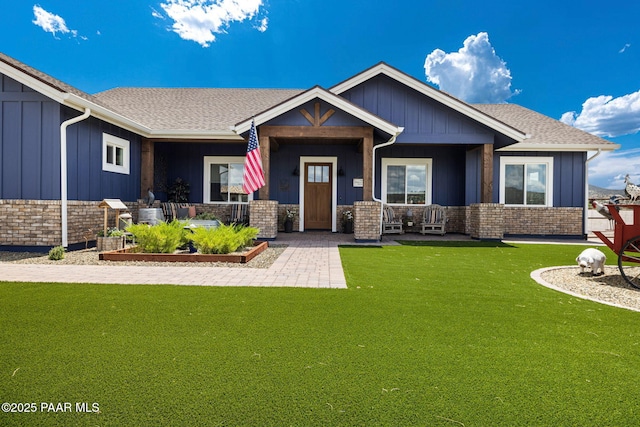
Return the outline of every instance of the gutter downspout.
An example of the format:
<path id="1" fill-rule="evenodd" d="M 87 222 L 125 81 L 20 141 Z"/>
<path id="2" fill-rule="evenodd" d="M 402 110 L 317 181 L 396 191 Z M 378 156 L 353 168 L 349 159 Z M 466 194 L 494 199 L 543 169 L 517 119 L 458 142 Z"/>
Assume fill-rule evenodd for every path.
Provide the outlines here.
<path id="1" fill-rule="evenodd" d="M 387 142 L 377 145 L 373 145 L 372 162 L 372 200 L 380 203 L 380 210 L 379 231 L 380 237 L 382 234 L 383 206 L 383 202 L 380 198 L 376 198 L 376 174 L 375 176 L 376 168 L 376 151 L 381 148 L 389 146 L 395 143 L 398 136 L 404 131 L 404 127 L 399 127 L 397 132 Z"/>
<path id="2" fill-rule="evenodd" d="M 90 108 L 85 108 L 85 112 L 81 115 L 65 121 L 60 125 L 60 138 L 61 158 L 60 162 L 61 170 L 61 224 L 62 246 L 66 249 L 68 246 L 68 235 L 67 212 L 67 204 L 68 206 L 67 194 L 67 127 L 78 122 L 86 119 L 90 116 L 91 112 Z"/>
<path id="3" fill-rule="evenodd" d="M 592 156 L 586 159 L 585 164 L 585 208 L 583 224 L 583 228 L 586 238 L 588 238 L 588 222 L 589 200 L 589 174 L 588 170 L 589 162 L 598 157 L 601 153 L 601 149 L 598 149 L 596 153 Z"/>

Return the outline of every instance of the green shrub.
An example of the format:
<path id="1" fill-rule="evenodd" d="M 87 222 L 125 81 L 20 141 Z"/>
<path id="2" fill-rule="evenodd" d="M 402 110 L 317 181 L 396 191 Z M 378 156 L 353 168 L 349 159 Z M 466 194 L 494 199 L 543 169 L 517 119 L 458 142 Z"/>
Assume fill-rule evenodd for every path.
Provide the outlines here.
<path id="1" fill-rule="evenodd" d="M 56 246 L 51 249 L 48 254 L 48 258 L 51 260 L 55 260 L 55 261 L 64 259 L 65 255 L 65 250 L 63 246 Z"/>
<path id="2" fill-rule="evenodd" d="M 242 225 L 236 225 L 235 227 L 236 231 L 242 240 L 241 247 L 248 247 L 253 246 L 253 243 L 259 232 L 259 229 L 254 227 L 250 227 Z"/>
<path id="3" fill-rule="evenodd" d="M 145 224 L 137 224 L 131 225 L 126 229 L 135 236 L 136 241 L 142 252 L 147 253 L 173 253 L 177 248 L 188 244 L 187 232 L 184 228 L 185 222 L 174 220 L 168 223 L 162 222 L 152 226 Z"/>
<path id="4" fill-rule="evenodd" d="M 251 227 L 245 227 L 229 225 L 221 225 L 214 229 L 198 228 L 192 229 L 193 233 L 189 237 L 198 251 L 203 254 L 227 254 L 236 251 L 241 248 L 252 242 L 258 234 L 258 229 Z"/>

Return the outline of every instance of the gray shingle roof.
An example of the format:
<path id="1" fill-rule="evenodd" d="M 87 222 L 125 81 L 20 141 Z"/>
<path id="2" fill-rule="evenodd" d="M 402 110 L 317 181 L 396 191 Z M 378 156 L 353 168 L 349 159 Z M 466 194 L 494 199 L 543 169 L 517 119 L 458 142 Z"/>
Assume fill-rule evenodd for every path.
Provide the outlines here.
<path id="1" fill-rule="evenodd" d="M 118 88 L 92 95 L 88 94 L 6 55 L 0 52 L 0 61 L 63 93 L 70 93 L 144 126 L 154 131 L 195 132 L 229 132 L 231 126 L 277 105 L 304 92 L 296 89 L 229 89 L 207 88 Z M 599 148 L 610 150 L 618 146 L 609 141 L 580 130 L 544 115 L 515 104 L 473 104 L 472 107 L 518 130 L 529 134 L 531 137 L 519 145 L 552 147 L 560 150 L 586 146 L 590 149 Z"/>
<path id="2" fill-rule="evenodd" d="M 587 145 L 593 147 L 600 147 L 608 151 L 616 147 L 613 143 L 544 115 L 515 104 L 472 104 L 475 108 L 501 121 L 530 135 L 530 138 L 523 142 L 527 144 L 541 144 L 555 146 L 561 150 L 563 146 L 574 145 Z"/>
<path id="3" fill-rule="evenodd" d="M 301 93 L 301 90 L 285 89 L 227 89 L 205 88 L 117 88 L 96 94 L 95 97 L 135 121 L 155 130 L 216 131 L 227 131 L 233 125 Z"/>
<path id="4" fill-rule="evenodd" d="M 16 69 L 63 93 L 70 93 L 101 106 L 106 107 L 103 103 L 100 102 L 97 98 L 70 85 L 52 77 L 15 59 L 0 52 L 0 61 L 5 63 Z"/>

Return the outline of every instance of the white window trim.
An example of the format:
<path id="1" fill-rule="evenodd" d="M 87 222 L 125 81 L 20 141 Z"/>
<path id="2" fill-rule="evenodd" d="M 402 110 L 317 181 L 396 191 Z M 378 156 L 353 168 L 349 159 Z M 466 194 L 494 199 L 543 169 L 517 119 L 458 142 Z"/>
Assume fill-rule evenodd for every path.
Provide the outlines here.
<path id="1" fill-rule="evenodd" d="M 500 156 L 500 193 L 499 197 L 500 203 L 510 207 L 553 207 L 553 157 L 537 157 L 515 156 Z M 505 191 L 506 165 L 526 165 L 528 164 L 546 164 L 547 168 L 545 205 L 530 205 L 526 204 L 526 199 L 524 204 L 505 204 Z"/>
<path id="2" fill-rule="evenodd" d="M 381 192 L 383 203 L 395 206 L 417 206 L 414 204 L 409 204 L 387 203 L 387 166 L 427 165 L 427 173 L 426 194 L 424 206 L 432 204 L 432 188 L 433 158 L 381 158 L 382 163 L 381 166 L 382 167 Z"/>
<path id="3" fill-rule="evenodd" d="M 203 203 L 208 204 L 224 204 L 247 203 L 249 202 L 239 202 L 217 201 L 210 201 L 210 184 L 211 172 L 210 165 L 214 163 L 218 163 L 222 164 L 227 163 L 239 163 L 244 165 L 245 161 L 245 156 L 204 156 L 204 161 L 203 166 L 204 170 L 203 179 Z M 248 201 L 253 201 L 253 193 L 248 194 Z"/>
<path id="4" fill-rule="evenodd" d="M 102 170 L 105 171 L 129 175 L 130 173 L 130 141 L 105 133 L 103 133 L 102 166 Z M 123 165 L 112 164 L 107 162 L 107 151 L 109 147 L 115 147 L 123 149 Z"/>

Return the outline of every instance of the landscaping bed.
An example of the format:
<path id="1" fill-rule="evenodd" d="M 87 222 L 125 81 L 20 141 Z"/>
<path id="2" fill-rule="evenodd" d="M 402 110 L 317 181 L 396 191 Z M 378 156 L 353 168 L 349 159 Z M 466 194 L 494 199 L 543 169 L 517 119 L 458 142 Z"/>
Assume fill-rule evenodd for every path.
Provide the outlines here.
<path id="1" fill-rule="evenodd" d="M 99 259 L 106 261 L 135 261 L 158 262 L 217 262 L 240 263 L 246 263 L 261 253 L 268 248 L 268 242 L 255 242 L 252 249 L 242 252 L 238 252 L 227 254 L 206 254 L 182 252 L 170 254 L 160 253 L 146 253 L 136 252 L 136 246 L 113 251 L 105 252 L 99 254 Z"/>

